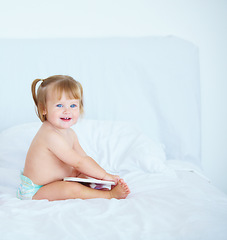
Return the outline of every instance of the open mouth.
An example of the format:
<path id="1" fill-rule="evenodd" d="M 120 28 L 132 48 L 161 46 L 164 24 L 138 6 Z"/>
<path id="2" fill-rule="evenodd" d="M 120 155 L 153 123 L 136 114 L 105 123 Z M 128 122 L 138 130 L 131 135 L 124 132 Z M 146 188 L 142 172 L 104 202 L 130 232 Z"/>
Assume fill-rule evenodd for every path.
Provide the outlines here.
<path id="1" fill-rule="evenodd" d="M 67 122 L 71 120 L 71 118 L 59 118 L 63 121 L 66 121 Z"/>

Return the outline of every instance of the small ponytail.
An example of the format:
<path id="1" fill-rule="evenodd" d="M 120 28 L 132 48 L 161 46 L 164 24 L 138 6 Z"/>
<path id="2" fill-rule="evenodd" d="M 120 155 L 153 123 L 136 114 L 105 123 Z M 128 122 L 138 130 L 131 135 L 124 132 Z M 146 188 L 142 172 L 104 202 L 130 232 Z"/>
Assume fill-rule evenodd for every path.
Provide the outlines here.
<path id="1" fill-rule="evenodd" d="M 42 81 L 42 79 L 35 79 L 32 83 L 31 88 L 32 96 L 35 103 L 36 107 L 38 107 L 38 104 L 36 90 L 36 86 L 39 81 Z"/>
<path id="2" fill-rule="evenodd" d="M 37 115 L 43 123 L 46 119 L 46 117 L 43 113 L 44 109 L 45 109 L 46 101 L 46 90 L 44 85 L 43 87 L 43 79 L 36 79 L 32 82 L 31 89 L 32 95 L 34 102 L 36 106 L 36 113 Z M 42 81 L 42 82 L 38 88 L 36 93 L 37 83 L 41 81 Z"/>

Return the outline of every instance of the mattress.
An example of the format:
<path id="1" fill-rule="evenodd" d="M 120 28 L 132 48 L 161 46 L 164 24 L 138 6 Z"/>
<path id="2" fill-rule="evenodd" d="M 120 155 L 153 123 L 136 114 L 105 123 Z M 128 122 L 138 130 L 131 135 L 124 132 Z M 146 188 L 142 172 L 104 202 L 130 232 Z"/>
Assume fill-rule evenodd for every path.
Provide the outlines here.
<path id="1" fill-rule="evenodd" d="M 34 133 L 40 126 L 40 122 L 19 125 L 2 132 L 0 136 L 0 204 L 1 238 L 5 240 L 10 239 L 102 239 L 156 239 L 160 240 L 171 239 L 184 239 L 188 240 L 195 239 L 227 239 L 227 196 L 215 188 L 203 174 L 199 167 L 189 162 L 174 160 L 166 161 L 162 145 L 145 137 L 143 133 L 126 123 L 107 122 L 90 120 L 82 120 L 74 129 L 77 133 L 82 145 L 100 164 L 113 173 L 119 174 L 127 183 L 131 191 L 126 199 L 119 200 L 93 199 L 86 200 L 76 199 L 50 202 L 46 200 L 20 200 L 16 198 L 16 191 L 20 181 L 20 169 L 23 165 L 27 149 Z"/>

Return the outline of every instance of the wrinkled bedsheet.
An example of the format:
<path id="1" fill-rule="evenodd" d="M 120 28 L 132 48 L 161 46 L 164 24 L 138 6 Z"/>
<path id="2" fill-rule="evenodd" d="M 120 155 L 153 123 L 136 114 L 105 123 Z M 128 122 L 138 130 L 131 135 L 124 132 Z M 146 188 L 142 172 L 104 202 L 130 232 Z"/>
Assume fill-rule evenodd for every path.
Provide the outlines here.
<path id="1" fill-rule="evenodd" d="M 20 170 L 23 168 L 27 150 L 33 137 L 42 123 L 38 122 L 15 126 L 0 133 L 0 239 L 5 240 L 19 239 L 24 240 L 35 239 L 39 240 L 52 239 L 75 239 L 79 240 L 94 239 L 123 240 L 127 239 L 160 240 L 215 240 L 227 240 L 227 196 L 215 188 L 203 174 L 199 167 L 190 162 L 175 160 L 166 160 L 165 149 L 163 145 L 148 138 L 139 130 L 128 123 L 118 122 L 110 122 L 83 120 L 74 127 L 82 146 L 97 162 L 107 170 L 122 177 L 129 186 L 131 193 L 126 199 L 120 200 L 113 199 L 109 200 L 102 199 L 80 200 L 80 199 L 50 202 L 46 200 L 20 200 L 16 198 L 16 191 L 20 182 Z"/>
<path id="2" fill-rule="evenodd" d="M 141 171 L 119 173 L 125 180 L 128 184 L 131 190 L 131 194 L 124 200 L 118 200 L 114 199 L 108 200 L 102 199 L 80 200 L 80 199 L 50 202 L 46 200 L 37 201 L 33 200 L 22 201 L 16 198 L 15 193 L 19 178 L 19 173 L 15 170 L 8 170 L 1 168 L 0 203 L 1 239 L 72 239 L 156 239 L 160 240 L 171 239 L 187 239 L 185 240 L 198 239 L 210 240 L 217 239 L 226 239 L 227 235 L 227 199 L 226 195 L 220 192 L 214 187 L 204 178 L 192 171 L 174 171 L 170 174 L 158 173 L 154 174 Z M 3 178 L 10 175 L 11 180 L 6 183 Z"/>

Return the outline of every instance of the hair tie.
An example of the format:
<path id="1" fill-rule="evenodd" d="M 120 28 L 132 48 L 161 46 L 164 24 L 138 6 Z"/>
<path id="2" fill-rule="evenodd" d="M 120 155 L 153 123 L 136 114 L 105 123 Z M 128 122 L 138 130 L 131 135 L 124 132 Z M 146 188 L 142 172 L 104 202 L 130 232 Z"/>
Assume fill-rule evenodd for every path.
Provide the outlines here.
<path id="1" fill-rule="evenodd" d="M 40 79 L 41 84 L 40 84 L 43 88 L 44 84 L 44 80 L 46 79 Z"/>

